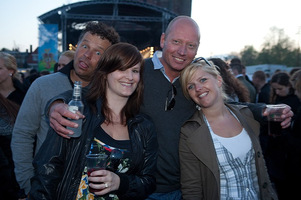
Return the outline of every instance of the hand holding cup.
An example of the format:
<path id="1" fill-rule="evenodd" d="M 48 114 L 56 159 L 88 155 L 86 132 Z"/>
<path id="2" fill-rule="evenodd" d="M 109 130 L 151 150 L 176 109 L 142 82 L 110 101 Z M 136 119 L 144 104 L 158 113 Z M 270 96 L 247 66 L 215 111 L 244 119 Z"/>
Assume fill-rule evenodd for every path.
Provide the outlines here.
<path id="1" fill-rule="evenodd" d="M 86 154 L 87 164 L 87 171 L 88 177 L 90 176 L 93 171 L 102 170 L 104 170 L 106 167 L 107 159 L 107 155 L 103 154 L 88 154 L 87 156 Z M 94 189 L 89 186 L 89 191 L 94 193 L 100 190 Z M 104 183 L 99 183 L 102 184 Z"/>

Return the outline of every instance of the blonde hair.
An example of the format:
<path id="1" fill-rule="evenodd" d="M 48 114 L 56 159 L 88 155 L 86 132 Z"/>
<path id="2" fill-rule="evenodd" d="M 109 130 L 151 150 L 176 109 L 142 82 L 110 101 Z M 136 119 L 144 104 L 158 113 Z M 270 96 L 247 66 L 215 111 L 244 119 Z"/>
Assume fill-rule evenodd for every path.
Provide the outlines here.
<path id="1" fill-rule="evenodd" d="M 209 61 L 199 60 L 201 61 L 193 62 L 185 68 L 182 71 L 180 77 L 180 83 L 181 83 L 184 96 L 188 99 L 190 99 L 189 93 L 187 87 L 188 83 L 191 79 L 198 69 L 202 69 L 204 72 L 208 73 L 217 79 L 219 75 L 220 77 L 219 67 L 215 65 L 214 64 L 213 62 Z M 229 98 L 228 97 L 225 92 L 224 87 L 224 81 L 222 80 L 221 94 L 224 100 L 226 100 Z"/>
<path id="2" fill-rule="evenodd" d="M 74 59 L 75 51 L 71 50 L 67 50 L 67 51 L 62 52 L 60 56 L 65 56 L 71 59 L 72 61 Z"/>
<path id="3" fill-rule="evenodd" d="M 17 78 L 17 62 L 16 58 L 12 55 L 8 53 L 4 52 L 0 52 L 0 60 L 1 58 L 4 62 L 4 66 L 9 70 L 13 70 L 14 71 L 12 75 L 13 78 Z"/>

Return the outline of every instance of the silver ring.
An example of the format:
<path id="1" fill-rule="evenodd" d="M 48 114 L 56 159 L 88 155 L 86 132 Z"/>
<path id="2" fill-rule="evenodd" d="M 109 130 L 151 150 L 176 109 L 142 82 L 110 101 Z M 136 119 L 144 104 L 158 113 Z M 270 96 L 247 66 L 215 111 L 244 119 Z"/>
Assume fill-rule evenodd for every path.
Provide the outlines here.
<path id="1" fill-rule="evenodd" d="M 104 183 L 105 188 L 108 188 L 109 187 L 107 183 Z"/>

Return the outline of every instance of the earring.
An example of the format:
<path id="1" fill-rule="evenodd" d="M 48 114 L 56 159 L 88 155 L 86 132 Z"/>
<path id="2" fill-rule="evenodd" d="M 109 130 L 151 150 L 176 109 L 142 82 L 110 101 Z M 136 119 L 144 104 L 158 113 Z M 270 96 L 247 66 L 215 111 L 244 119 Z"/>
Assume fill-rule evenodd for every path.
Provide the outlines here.
<path id="1" fill-rule="evenodd" d="M 8 74 L 11 76 L 12 76 L 12 73 Z"/>

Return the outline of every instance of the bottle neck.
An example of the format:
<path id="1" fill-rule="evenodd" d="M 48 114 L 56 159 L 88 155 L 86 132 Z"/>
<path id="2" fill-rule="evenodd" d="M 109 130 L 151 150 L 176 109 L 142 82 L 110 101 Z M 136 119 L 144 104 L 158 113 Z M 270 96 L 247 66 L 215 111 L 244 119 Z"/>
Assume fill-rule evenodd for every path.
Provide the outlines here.
<path id="1" fill-rule="evenodd" d="M 73 95 L 72 99 L 75 100 L 81 100 L 81 87 L 79 86 L 75 86 L 73 91 Z"/>

